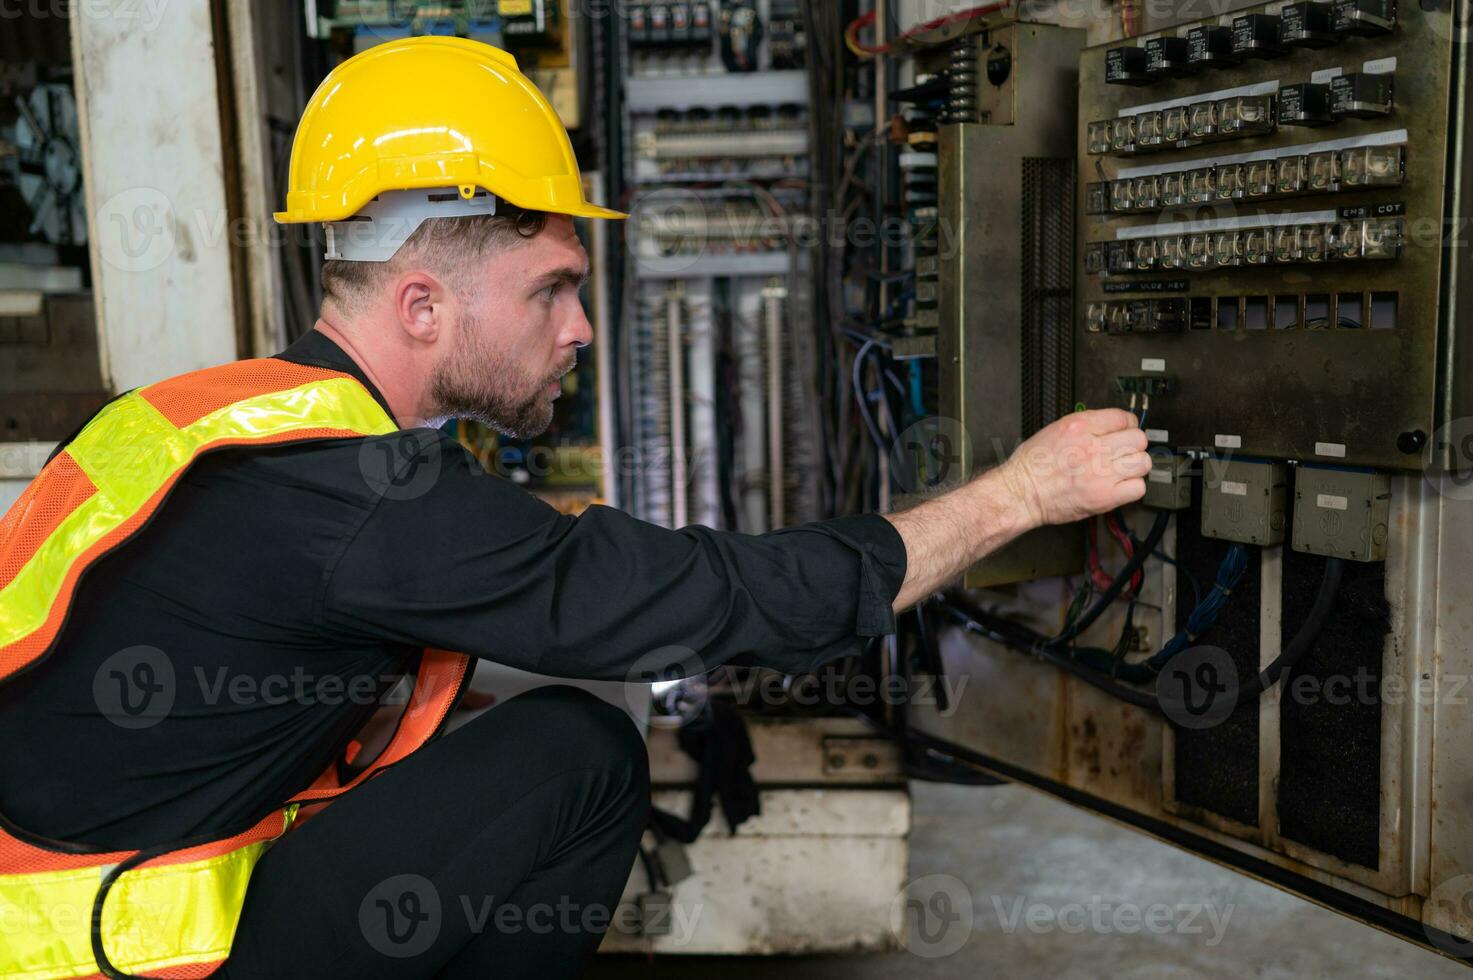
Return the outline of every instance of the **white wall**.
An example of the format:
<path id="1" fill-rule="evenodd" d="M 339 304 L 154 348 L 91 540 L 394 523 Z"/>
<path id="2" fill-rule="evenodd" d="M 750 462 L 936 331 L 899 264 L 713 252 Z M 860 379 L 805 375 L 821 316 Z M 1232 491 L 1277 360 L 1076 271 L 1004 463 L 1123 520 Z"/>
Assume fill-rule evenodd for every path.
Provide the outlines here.
<path id="1" fill-rule="evenodd" d="M 114 1 L 70 4 L 94 276 L 104 374 L 114 390 L 124 390 L 180 373 L 236 359 L 237 349 L 220 112 L 209 0 Z"/>

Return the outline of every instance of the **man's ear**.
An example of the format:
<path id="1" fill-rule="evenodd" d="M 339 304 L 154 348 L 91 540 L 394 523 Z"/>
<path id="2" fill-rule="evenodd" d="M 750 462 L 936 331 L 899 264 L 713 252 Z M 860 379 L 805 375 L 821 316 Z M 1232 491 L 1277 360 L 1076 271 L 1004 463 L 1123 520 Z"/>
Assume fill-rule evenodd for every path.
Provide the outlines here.
<path id="1" fill-rule="evenodd" d="M 435 343 L 443 326 L 445 290 L 439 280 L 427 272 L 418 270 L 403 275 L 395 282 L 392 300 L 401 328 L 412 338 L 423 343 Z"/>

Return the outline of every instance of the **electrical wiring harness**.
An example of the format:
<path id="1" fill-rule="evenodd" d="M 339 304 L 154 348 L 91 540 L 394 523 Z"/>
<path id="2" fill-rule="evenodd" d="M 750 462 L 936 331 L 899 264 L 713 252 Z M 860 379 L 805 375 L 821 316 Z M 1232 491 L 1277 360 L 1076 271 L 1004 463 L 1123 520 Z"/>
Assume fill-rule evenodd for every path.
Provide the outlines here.
<path id="1" fill-rule="evenodd" d="M 1120 701 L 1158 712 L 1162 705 L 1155 686 L 1156 679 L 1172 660 L 1191 647 L 1214 624 L 1248 567 L 1249 551 L 1243 545 L 1233 545 L 1220 563 L 1212 589 L 1197 602 L 1184 628 L 1149 659 L 1128 663 L 1123 660 L 1125 635 L 1114 650 L 1074 646 L 1074 642 L 1121 595 L 1147 557 L 1156 552 L 1169 521 L 1169 512 L 1159 510 L 1144 541 L 1136 543 L 1128 561 L 1086 613 L 1070 617 L 1059 634 L 1048 638 L 1029 627 L 973 605 L 957 595 L 944 595 L 937 605 L 943 615 L 967 631 L 1059 667 Z M 1312 610 L 1294 636 L 1271 665 L 1251 678 L 1238 680 L 1236 698 L 1238 705 L 1254 700 L 1270 688 L 1313 647 L 1333 609 L 1343 574 L 1343 560 L 1329 557 Z M 1126 633 L 1130 631 L 1134 602 L 1126 616 Z M 1134 541 L 1115 514 L 1120 530 Z"/>

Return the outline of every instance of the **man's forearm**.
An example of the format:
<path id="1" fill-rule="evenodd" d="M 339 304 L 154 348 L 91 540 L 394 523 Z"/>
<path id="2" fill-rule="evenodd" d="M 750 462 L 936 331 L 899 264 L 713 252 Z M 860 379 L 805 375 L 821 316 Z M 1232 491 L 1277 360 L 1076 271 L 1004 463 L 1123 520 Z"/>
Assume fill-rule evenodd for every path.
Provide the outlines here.
<path id="1" fill-rule="evenodd" d="M 901 512 L 887 515 L 904 540 L 907 553 L 906 578 L 893 604 L 896 612 L 902 611 L 944 586 L 980 559 L 1002 547 L 1037 524 L 1016 487 L 1010 484 L 1004 468 L 995 469 L 944 495 Z"/>
<path id="2" fill-rule="evenodd" d="M 1115 408 L 1074 413 L 1036 432 L 1006 462 L 963 487 L 889 518 L 906 542 L 908 571 L 893 608 L 902 611 L 952 580 L 973 563 L 994 552 L 1024 532 L 1046 524 L 1068 524 L 1141 499 L 1145 492 L 1144 477 L 1151 467 L 1146 438 L 1133 414 Z"/>

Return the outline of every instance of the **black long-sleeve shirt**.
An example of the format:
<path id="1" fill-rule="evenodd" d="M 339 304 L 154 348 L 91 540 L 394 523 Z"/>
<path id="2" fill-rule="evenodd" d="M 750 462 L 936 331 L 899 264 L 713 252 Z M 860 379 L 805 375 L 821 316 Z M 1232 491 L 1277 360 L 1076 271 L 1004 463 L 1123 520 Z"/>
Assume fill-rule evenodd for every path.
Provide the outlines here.
<path id="1" fill-rule="evenodd" d="M 151 845 L 233 827 L 290 797 L 333 761 L 374 707 L 385 680 L 405 671 L 423 646 L 451 649 L 532 671 L 570 678 L 624 680 L 662 648 L 686 647 L 708 668 L 749 653 L 760 664 L 788 672 L 810 670 L 893 628 L 891 605 L 905 574 L 905 547 L 890 522 L 875 516 L 846 518 L 753 537 L 693 527 L 671 532 L 602 506 L 568 517 L 486 470 L 454 440 L 438 432 L 419 430 L 382 437 L 210 454 L 194 465 L 144 531 L 84 574 L 69 618 L 49 659 L 0 689 L 0 814 L 26 831 L 55 839 L 118 848 Z M 343 350 L 314 330 L 280 357 L 352 373 L 382 399 Z"/>

